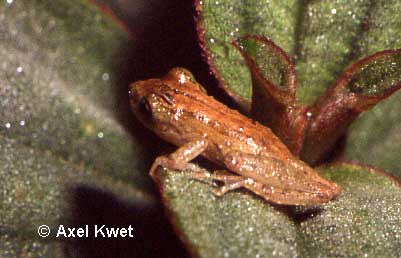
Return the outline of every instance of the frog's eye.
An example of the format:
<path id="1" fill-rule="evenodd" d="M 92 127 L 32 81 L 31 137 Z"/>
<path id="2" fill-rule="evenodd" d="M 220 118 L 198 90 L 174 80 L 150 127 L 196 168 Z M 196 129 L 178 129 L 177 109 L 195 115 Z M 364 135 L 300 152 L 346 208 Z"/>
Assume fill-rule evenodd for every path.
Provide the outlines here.
<path id="1" fill-rule="evenodd" d="M 179 73 L 180 77 L 185 76 L 187 80 L 189 80 L 193 82 L 196 82 L 194 75 L 188 70 L 184 68 L 180 68 L 180 69 Z"/>
<path id="2" fill-rule="evenodd" d="M 151 106 L 147 98 L 146 97 L 142 97 L 138 104 L 138 110 L 143 117 L 143 118 L 147 119 L 151 119 L 153 115 Z"/>

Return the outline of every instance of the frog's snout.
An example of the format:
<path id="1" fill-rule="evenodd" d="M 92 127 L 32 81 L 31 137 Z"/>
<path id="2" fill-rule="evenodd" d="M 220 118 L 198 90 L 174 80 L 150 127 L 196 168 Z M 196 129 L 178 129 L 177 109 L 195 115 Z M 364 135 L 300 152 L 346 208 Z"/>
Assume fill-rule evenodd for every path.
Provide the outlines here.
<path id="1" fill-rule="evenodd" d="M 140 82 L 141 81 L 136 81 L 138 82 L 132 83 L 129 87 L 129 92 L 128 90 L 129 98 L 130 102 L 133 107 L 139 102 L 140 98 L 138 90 L 138 85 Z"/>

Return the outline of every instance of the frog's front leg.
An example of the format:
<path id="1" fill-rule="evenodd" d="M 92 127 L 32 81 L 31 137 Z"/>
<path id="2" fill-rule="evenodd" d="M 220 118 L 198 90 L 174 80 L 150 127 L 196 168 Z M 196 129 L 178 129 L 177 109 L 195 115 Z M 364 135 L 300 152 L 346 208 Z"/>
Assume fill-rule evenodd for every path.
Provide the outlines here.
<path id="1" fill-rule="evenodd" d="M 205 140 L 196 140 L 198 141 L 193 141 L 186 144 L 182 146 L 173 153 L 167 156 L 163 156 L 157 157 L 152 166 L 150 170 L 150 175 L 155 178 L 158 166 L 163 166 L 175 170 L 199 170 L 194 164 L 188 163 L 199 155 L 207 148 L 208 142 Z"/>
<path id="2" fill-rule="evenodd" d="M 156 159 L 152 166 L 150 170 L 150 174 L 154 179 L 157 172 L 157 168 L 160 166 L 168 168 L 174 170 L 190 170 L 192 171 L 190 175 L 192 178 L 199 179 L 203 179 L 214 180 L 219 181 L 224 183 L 224 185 L 220 187 L 213 190 L 213 193 L 218 196 L 222 196 L 227 192 L 241 187 L 245 187 L 251 183 L 252 179 L 246 178 L 239 175 L 235 175 L 225 170 L 219 170 L 212 173 L 206 172 L 204 170 L 200 170 L 195 164 L 188 163 L 199 155 L 207 148 L 208 142 L 204 140 L 190 142 L 184 145 L 178 149 L 173 153 L 167 156 L 161 156 Z"/>

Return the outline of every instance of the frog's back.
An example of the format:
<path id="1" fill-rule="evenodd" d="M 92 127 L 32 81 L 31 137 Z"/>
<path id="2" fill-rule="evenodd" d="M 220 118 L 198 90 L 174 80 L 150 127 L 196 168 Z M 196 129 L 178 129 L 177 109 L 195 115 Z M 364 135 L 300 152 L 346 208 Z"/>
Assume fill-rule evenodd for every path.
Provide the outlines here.
<path id="1" fill-rule="evenodd" d="M 163 132 L 155 130 L 162 138 L 176 145 L 180 146 L 190 141 L 204 138 L 208 140 L 209 146 L 204 155 L 209 159 L 219 163 L 227 152 L 234 150 L 256 155 L 273 155 L 279 158 L 290 158 L 291 155 L 288 149 L 270 129 L 242 115 L 237 111 L 229 108 L 205 93 L 202 89 L 200 85 L 192 81 L 188 81 L 181 83 L 173 79 L 169 80 L 152 81 L 154 94 L 158 96 L 158 100 L 153 105 L 159 105 L 158 110 L 164 111 L 160 122 L 165 124 L 170 129 Z"/>

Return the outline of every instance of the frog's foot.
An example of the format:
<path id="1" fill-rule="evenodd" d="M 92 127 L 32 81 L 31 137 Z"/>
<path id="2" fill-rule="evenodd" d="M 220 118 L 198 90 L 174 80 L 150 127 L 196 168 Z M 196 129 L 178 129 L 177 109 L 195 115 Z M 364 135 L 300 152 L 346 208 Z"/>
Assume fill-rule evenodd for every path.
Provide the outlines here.
<path id="1" fill-rule="evenodd" d="M 231 173 L 225 170 L 218 170 L 213 173 L 201 172 L 196 172 L 191 175 L 193 178 L 200 179 L 211 179 L 217 181 L 223 182 L 225 184 L 222 186 L 214 189 L 213 192 L 216 196 L 222 196 L 226 193 L 232 190 L 234 190 L 243 187 L 247 188 L 246 187 L 254 183 L 255 182 L 251 179 L 242 177 L 243 176 L 234 175 Z"/>
<path id="2" fill-rule="evenodd" d="M 222 196 L 226 193 L 228 192 L 242 187 L 247 189 L 251 189 L 254 187 L 255 183 L 253 179 L 241 177 L 242 176 L 237 176 L 237 178 L 235 179 L 230 179 L 226 181 L 224 181 L 224 185 L 220 187 L 213 190 L 213 193 L 217 196 Z"/>
<path id="3" fill-rule="evenodd" d="M 161 156 L 156 158 L 149 172 L 152 177 L 156 179 L 157 170 L 159 166 L 160 166 L 174 170 L 200 170 L 194 164 L 188 163 L 193 159 L 202 153 L 207 147 L 208 142 L 205 140 L 196 141 L 190 142 L 182 146 L 173 153 L 167 156 Z"/>

